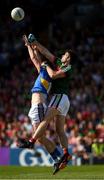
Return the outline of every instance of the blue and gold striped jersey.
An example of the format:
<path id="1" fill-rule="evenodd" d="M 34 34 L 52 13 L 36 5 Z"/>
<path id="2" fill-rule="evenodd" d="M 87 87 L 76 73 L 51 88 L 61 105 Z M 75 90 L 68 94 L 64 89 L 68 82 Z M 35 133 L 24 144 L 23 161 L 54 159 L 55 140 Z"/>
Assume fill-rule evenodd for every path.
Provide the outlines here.
<path id="1" fill-rule="evenodd" d="M 44 65 L 41 65 L 40 70 L 40 72 L 37 78 L 31 91 L 32 93 L 36 92 L 40 92 L 46 94 L 47 96 L 49 92 L 51 87 L 51 82 L 52 80 L 48 74 L 47 70 L 46 69 L 46 64 L 42 64 Z"/>

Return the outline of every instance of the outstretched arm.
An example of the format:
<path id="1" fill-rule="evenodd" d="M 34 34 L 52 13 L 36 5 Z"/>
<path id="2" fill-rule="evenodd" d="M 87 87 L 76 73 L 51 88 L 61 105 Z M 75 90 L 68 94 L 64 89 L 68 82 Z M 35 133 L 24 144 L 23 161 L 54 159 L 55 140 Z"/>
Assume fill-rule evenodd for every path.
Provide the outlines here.
<path id="1" fill-rule="evenodd" d="M 25 34 L 23 37 L 23 39 L 25 43 L 25 45 L 28 49 L 29 55 L 31 60 L 35 66 L 39 73 L 40 69 L 41 63 L 41 61 L 38 51 L 37 52 L 35 45 L 33 50 L 33 48 L 32 48 L 30 43 L 28 43 L 28 40 Z"/>
<path id="2" fill-rule="evenodd" d="M 53 63 L 55 59 L 55 56 L 46 48 L 37 41 L 36 40 L 35 44 L 37 47 L 37 48 L 41 54 L 43 54 L 49 61 Z"/>
<path id="3" fill-rule="evenodd" d="M 42 54 L 51 62 L 53 62 L 55 60 L 55 56 L 46 48 L 42 45 L 36 40 L 34 35 L 33 34 L 29 34 L 28 39 L 28 40 L 31 44 L 33 48 L 36 46 L 37 46 L 38 51 Z"/>
<path id="4" fill-rule="evenodd" d="M 49 75 L 52 79 L 55 79 L 65 77 L 65 72 L 61 69 L 60 69 L 57 71 L 52 70 L 48 65 L 47 67 L 47 71 Z"/>

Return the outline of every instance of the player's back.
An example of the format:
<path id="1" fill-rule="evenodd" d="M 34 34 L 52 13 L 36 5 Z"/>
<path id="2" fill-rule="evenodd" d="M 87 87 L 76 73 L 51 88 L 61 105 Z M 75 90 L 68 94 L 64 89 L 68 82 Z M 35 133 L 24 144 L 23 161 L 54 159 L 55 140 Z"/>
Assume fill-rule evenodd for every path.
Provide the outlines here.
<path id="1" fill-rule="evenodd" d="M 47 70 L 46 69 L 46 64 L 44 63 L 43 62 L 40 68 L 40 72 L 36 80 L 35 81 L 34 85 L 31 91 L 32 93 L 36 93 L 37 92 L 42 93 L 48 95 L 49 91 L 51 87 L 51 81 L 52 81 L 49 75 L 48 74 Z"/>

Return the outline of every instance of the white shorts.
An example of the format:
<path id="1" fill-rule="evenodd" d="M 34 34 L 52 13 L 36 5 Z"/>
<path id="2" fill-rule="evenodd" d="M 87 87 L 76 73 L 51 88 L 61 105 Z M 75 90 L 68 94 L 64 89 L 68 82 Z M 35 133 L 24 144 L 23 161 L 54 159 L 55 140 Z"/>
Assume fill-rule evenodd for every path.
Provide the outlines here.
<path id="1" fill-rule="evenodd" d="M 47 107 L 45 103 L 41 103 L 37 104 L 32 104 L 32 105 L 28 114 L 29 117 L 33 126 L 34 123 L 40 123 L 44 118 L 45 112 L 46 114 Z"/>
<path id="2" fill-rule="evenodd" d="M 51 99 L 50 103 L 49 103 L 48 107 L 52 107 L 56 108 L 60 111 L 61 115 L 66 116 L 69 110 L 70 104 L 70 102 L 68 96 L 65 94 L 57 94 L 53 95 L 53 97 Z"/>

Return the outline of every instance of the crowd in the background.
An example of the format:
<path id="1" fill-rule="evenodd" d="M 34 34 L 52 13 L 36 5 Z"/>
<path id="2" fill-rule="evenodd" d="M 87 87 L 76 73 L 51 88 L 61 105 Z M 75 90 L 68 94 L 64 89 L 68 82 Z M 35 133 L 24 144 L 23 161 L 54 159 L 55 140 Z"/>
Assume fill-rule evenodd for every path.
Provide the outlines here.
<path id="1" fill-rule="evenodd" d="M 104 29 L 103 27 L 99 25 L 94 28 L 84 28 L 84 29 L 73 27 L 75 28 L 66 27 L 58 20 L 54 20 L 54 22 L 49 25 L 48 35 L 43 36 L 48 39 L 42 40 L 49 43 L 44 44 L 56 55 L 62 53 L 63 49 L 71 48 L 76 52 L 78 57 L 75 62 L 73 66 L 73 73 L 70 80 L 69 95 L 70 100 L 71 104 L 70 108 L 69 113 L 66 119 L 65 129 L 68 139 L 69 147 L 72 148 L 73 154 L 81 156 L 83 155 L 83 158 L 87 160 L 88 158 L 88 153 L 93 152 L 94 156 L 98 156 L 99 158 L 104 157 L 104 35 L 101 30 Z M 19 32 L 15 24 L 9 23 L 5 25 L 10 28 L 0 29 L 0 36 L 1 42 L 0 47 L 0 64 L 2 64 L 0 67 L 3 71 L 0 75 L 0 146 L 12 147 L 16 147 L 16 145 L 18 138 L 23 137 L 23 138 L 30 137 L 32 132 L 32 128 L 31 123 L 27 115 L 30 107 L 31 92 L 30 91 L 37 75 L 36 70 L 33 66 L 25 49 L 21 40 L 15 34 L 14 30 L 16 27 L 16 34 L 20 33 Z M 46 132 L 46 136 L 51 139 L 53 139 L 58 144 L 57 136 L 55 132 L 54 120 L 50 124 Z M 20 25 L 25 27 L 25 23 Z M 22 31 L 21 34 L 22 37 Z"/>

